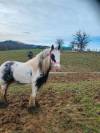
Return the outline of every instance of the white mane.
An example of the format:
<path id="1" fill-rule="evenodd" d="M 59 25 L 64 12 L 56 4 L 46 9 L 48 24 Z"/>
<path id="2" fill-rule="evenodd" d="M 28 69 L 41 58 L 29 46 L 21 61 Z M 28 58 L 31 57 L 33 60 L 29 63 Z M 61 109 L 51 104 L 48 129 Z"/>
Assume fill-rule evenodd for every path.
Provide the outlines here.
<path id="1" fill-rule="evenodd" d="M 36 58 L 40 59 L 44 60 L 43 59 L 47 57 L 50 52 L 50 49 L 46 49 L 40 52 L 40 53 L 36 55 Z"/>
<path id="2" fill-rule="evenodd" d="M 50 49 L 45 49 L 45 50 L 41 52 L 37 55 L 36 54 L 36 59 L 37 59 L 39 63 L 39 67 L 43 73 L 47 73 L 47 72 L 49 69 L 51 65 L 50 56 L 49 57 L 50 51 Z"/>

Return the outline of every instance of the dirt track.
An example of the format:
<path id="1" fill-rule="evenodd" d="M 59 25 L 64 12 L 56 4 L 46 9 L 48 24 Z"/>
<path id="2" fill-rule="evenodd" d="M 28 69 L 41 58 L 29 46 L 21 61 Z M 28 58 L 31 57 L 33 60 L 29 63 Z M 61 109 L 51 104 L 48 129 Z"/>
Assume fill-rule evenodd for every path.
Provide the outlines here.
<path id="1" fill-rule="evenodd" d="M 54 112 L 58 112 L 59 113 L 59 117 L 63 117 L 62 114 L 62 112 L 59 112 L 59 108 L 61 104 L 62 105 L 66 102 L 65 99 L 68 100 L 71 96 L 73 94 L 69 93 L 63 93 L 61 94 L 53 91 L 49 91 L 47 92 L 42 92 L 38 97 L 39 102 L 41 106 L 37 108 L 37 109 L 32 112 L 28 112 L 27 107 L 28 103 L 29 95 L 24 94 L 17 96 L 19 95 L 16 95 L 8 96 L 9 102 L 9 106 L 5 109 L 0 109 L 0 133 L 14 133 L 12 132 L 21 133 L 48 133 L 48 127 L 45 127 L 46 125 L 53 124 L 55 125 L 58 124 L 58 121 L 52 116 L 56 113 Z M 57 133 L 56 128 L 54 129 Z M 51 120 L 52 122 L 52 123 L 50 122 Z"/>
<path id="2" fill-rule="evenodd" d="M 86 81 L 95 80 L 100 80 L 100 72 L 89 72 L 85 73 L 71 72 L 53 72 L 49 75 L 52 75 L 48 78 L 51 79 L 48 81 L 53 82 L 67 82 L 65 83 L 70 82 L 74 82 L 84 81 L 88 80 Z"/>

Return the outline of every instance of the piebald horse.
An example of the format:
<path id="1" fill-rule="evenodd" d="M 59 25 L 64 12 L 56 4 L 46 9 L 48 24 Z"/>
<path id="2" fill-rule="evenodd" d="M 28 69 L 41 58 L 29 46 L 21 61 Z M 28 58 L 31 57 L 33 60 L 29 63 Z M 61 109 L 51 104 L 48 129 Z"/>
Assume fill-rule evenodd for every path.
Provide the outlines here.
<path id="1" fill-rule="evenodd" d="M 3 63 L 0 67 L 0 84 L 1 88 L 0 89 L 2 100 L 6 103 L 7 103 L 7 99 L 6 94 L 7 96 L 7 90 L 10 84 L 14 82 L 21 83 L 27 83 L 32 84 L 32 94 L 30 95 L 29 104 L 28 106 L 31 107 L 35 107 L 36 105 L 36 96 L 37 92 L 42 85 L 47 81 L 49 73 L 52 68 L 57 69 L 61 68 L 60 67 L 60 46 L 59 46 L 55 48 L 54 49 L 54 45 L 52 45 L 51 48 L 43 50 L 43 51 L 38 54 L 33 58 L 32 59 L 27 61 L 28 62 L 21 63 L 23 62 L 11 61 L 7 61 Z"/>

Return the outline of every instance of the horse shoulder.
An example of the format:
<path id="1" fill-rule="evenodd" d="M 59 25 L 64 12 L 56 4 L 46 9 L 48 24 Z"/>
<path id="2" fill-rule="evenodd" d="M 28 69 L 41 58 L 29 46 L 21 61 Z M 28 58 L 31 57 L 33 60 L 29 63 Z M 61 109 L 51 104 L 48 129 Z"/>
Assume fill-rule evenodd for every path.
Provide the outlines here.
<path id="1" fill-rule="evenodd" d="M 38 72 L 39 67 L 38 66 L 38 60 L 35 58 L 30 60 L 26 62 L 25 61 L 25 65 L 32 68 L 33 73 Z"/>

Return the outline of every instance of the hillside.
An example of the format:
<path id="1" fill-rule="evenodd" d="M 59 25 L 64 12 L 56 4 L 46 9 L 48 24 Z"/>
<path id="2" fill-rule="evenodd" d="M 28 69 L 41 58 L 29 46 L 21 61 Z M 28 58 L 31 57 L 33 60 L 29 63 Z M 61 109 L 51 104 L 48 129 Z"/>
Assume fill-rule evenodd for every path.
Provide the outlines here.
<path id="1" fill-rule="evenodd" d="M 21 42 L 9 40 L 5 41 L 0 42 L 0 50 L 11 50 L 22 49 L 26 49 L 39 48 L 45 48 L 48 46 L 43 46 L 31 44 L 26 44 Z"/>

